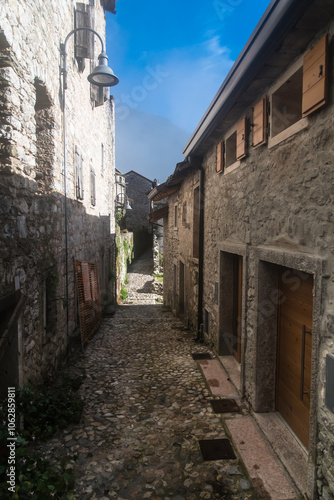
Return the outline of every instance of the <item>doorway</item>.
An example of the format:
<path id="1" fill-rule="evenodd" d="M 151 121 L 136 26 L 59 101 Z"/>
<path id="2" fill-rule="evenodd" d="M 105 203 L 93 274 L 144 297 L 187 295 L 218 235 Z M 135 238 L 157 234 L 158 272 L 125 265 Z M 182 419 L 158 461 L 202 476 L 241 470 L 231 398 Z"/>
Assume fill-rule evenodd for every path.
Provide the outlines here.
<path id="1" fill-rule="evenodd" d="M 282 269 L 279 274 L 279 286 L 281 298 L 278 308 L 278 332 L 277 355 L 276 404 L 277 410 L 306 448 L 309 447 L 310 402 L 311 382 L 312 338 L 313 296 L 313 275 L 295 271 L 291 269 Z"/>
<path id="2" fill-rule="evenodd" d="M 241 336 L 242 314 L 242 284 L 243 262 L 242 256 L 225 252 L 221 252 L 220 292 L 220 338 L 219 355 L 232 355 L 239 364 L 241 361 Z"/>

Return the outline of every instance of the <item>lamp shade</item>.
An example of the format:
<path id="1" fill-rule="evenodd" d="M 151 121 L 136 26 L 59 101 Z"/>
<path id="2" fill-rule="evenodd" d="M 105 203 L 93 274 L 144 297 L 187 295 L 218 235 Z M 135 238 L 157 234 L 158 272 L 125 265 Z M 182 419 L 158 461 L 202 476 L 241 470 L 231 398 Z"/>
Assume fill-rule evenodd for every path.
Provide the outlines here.
<path id="1" fill-rule="evenodd" d="M 93 84 L 100 87 L 108 87 L 118 85 L 119 81 L 118 77 L 114 74 L 111 68 L 107 65 L 108 58 L 105 53 L 101 53 L 98 57 L 99 63 L 88 76 L 88 81 Z"/>

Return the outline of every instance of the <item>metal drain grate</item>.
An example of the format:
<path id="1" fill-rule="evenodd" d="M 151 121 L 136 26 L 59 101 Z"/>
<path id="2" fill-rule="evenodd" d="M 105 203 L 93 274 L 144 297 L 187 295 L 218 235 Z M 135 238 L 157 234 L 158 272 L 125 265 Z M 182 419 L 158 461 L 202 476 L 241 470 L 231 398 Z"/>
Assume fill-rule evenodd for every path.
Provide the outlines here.
<path id="1" fill-rule="evenodd" d="M 217 399 L 215 400 L 211 400 L 210 402 L 215 413 L 226 413 L 239 412 L 240 410 L 235 400 L 233 399 Z"/>
<path id="2" fill-rule="evenodd" d="M 192 356 L 194 360 L 203 360 L 212 359 L 212 358 L 211 354 L 207 352 L 208 353 L 192 353 Z"/>
<path id="3" fill-rule="evenodd" d="M 229 439 L 214 439 L 212 440 L 200 440 L 199 443 L 203 459 L 203 460 L 207 461 L 211 460 L 230 459 L 235 459 L 236 457 Z"/>

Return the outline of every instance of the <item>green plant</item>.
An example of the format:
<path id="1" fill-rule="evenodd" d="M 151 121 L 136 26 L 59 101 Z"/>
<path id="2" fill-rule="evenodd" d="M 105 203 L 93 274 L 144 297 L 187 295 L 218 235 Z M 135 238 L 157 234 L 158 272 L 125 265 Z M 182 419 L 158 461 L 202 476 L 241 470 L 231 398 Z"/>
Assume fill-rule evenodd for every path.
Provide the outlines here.
<path id="1" fill-rule="evenodd" d="M 124 288 L 123 283 L 121 286 L 120 295 L 122 300 L 126 300 L 126 299 L 128 295 L 128 291 Z"/>
<path id="2" fill-rule="evenodd" d="M 79 395 L 75 393 L 81 383 L 80 379 L 73 380 L 68 379 L 63 384 L 53 387 L 44 386 L 36 389 L 30 386 L 16 390 L 15 414 L 16 420 L 15 426 L 16 430 L 15 453 L 15 488 L 8 490 L 8 470 L 9 466 L 7 445 L 8 429 L 8 404 L 7 399 L 0 403 L 0 451 L 5 453 L 0 455 L 0 499 L 41 500 L 51 498 L 72 500 L 74 496 L 69 492 L 73 489 L 74 479 L 72 468 L 67 465 L 68 457 L 54 463 L 44 459 L 34 448 L 35 440 L 49 438 L 57 431 L 66 427 L 70 424 L 79 422 L 83 407 L 83 403 Z M 20 421 L 24 421 L 24 429 L 20 428 Z"/>
<path id="3" fill-rule="evenodd" d="M 70 492 L 74 486 L 74 480 L 73 469 L 67 466 L 67 457 L 63 458 L 58 464 L 46 460 L 30 448 L 24 446 L 16 448 L 16 460 L 15 464 L 16 484 L 13 490 L 8 490 L 8 484 L 6 480 L 6 467 L 0 467 L 0 475 L 3 476 L 0 487 L 0 497 L 3 499 L 38 500 L 67 498 L 69 500 L 74 497 Z"/>
<path id="4" fill-rule="evenodd" d="M 71 385 L 68 382 L 58 387 L 46 388 L 36 390 L 28 386 L 18 392 L 17 401 L 20 407 L 20 412 L 23 417 L 24 425 L 21 435 L 26 438 L 31 440 L 33 436 L 44 439 L 49 437 L 59 430 L 64 428 L 71 423 L 79 423 L 83 407 L 83 403 L 79 396 L 73 392 Z"/>

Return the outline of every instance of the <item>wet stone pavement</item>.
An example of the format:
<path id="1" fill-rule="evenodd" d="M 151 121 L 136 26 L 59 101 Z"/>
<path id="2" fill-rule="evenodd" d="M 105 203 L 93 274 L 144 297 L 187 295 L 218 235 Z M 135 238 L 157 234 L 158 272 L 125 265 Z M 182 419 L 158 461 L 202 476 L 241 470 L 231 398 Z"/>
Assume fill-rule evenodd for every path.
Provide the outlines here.
<path id="1" fill-rule="evenodd" d="M 208 351 L 207 347 L 194 341 L 194 337 L 172 313 L 161 304 L 154 305 L 156 295 L 149 296 L 147 283 L 152 281 L 150 259 L 132 267 L 129 275 L 130 301 L 136 302 L 119 306 L 114 316 L 103 320 L 102 326 L 82 354 L 77 357 L 71 369 L 75 373 L 85 372 L 85 378 L 79 390 L 86 403 L 81 423 L 67 429 L 43 445 L 45 453 L 56 460 L 67 454 L 75 471 L 76 482 L 74 499 L 192 500 L 207 499 L 238 499 L 257 498 L 243 465 L 238 458 L 226 460 L 203 460 L 198 440 L 227 438 L 222 416 L 213 412 L 210 402 L 214 398 L 202 374 L 199 364 L 191 357 L 194 352 Z M 144 304 L 140 303 L 142 293 Z"/>

